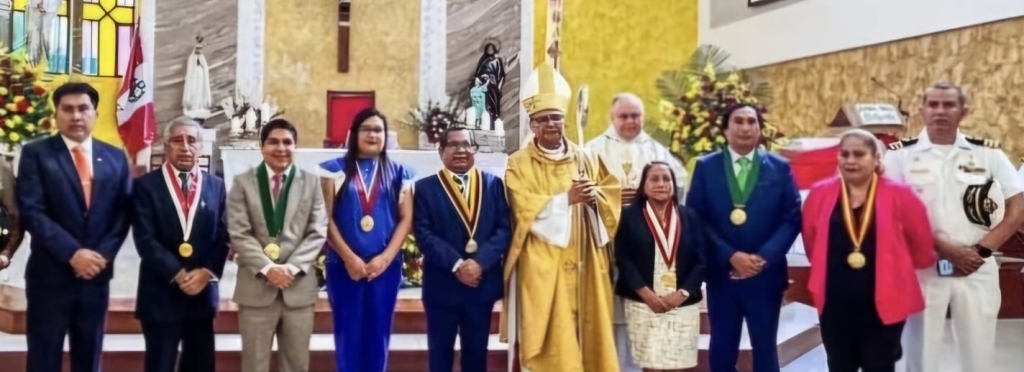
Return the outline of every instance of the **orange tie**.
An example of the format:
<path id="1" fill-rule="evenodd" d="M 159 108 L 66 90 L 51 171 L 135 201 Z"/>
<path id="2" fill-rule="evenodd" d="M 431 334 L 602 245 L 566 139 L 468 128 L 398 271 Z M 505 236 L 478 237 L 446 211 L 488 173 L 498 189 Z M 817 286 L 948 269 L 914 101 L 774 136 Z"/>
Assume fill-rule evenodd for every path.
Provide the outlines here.
<path id="1" fill-rule="evenodd" d="M 81 181 L 85 202 L 87 209 L 90 205 L 92 180 L 89 170 L 89 160 L 86 156 L 81 146 L 77 146 L 72 149 L 74 157 L 75 167 Z"/>

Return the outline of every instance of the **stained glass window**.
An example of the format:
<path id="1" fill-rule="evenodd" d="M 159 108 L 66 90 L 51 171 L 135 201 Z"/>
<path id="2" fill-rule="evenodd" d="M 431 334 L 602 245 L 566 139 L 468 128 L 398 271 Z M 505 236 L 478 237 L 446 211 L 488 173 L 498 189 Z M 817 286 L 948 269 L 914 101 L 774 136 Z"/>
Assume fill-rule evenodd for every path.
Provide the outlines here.
<path id="1" fill-rule="evenodd" d="M 68 0 L 63 0 L 60 6 L 56 17 L 53 21 L 46 45 L 47 49 L 48 72 L 58 74 L 67 74 L 70 70 L 69 62 L 70 58 L 70 24 L 68 16 Z M 29 0 L 14 0 L 11 15 L 11 20 L 12 38 L 10 42 L 11 50 L 23 50 L 27 47 L 26 28 L 26 18 L 25 9 Z"/>
<path id="2" fill-rule="evenodd" d="M 126 68 L 130 52 L 135 11 L 137 0 L 62 0 L 58 14 L 52 25 L 52 30 L 47 41 L 48 68 L 51 73 L 60 74 L 70 74 L 72 56 L 81 63 L 81 74 L 108 77 L 120 77 Z M 9 26 L 11 38 L 10 45 L 13 50 L 23 50 L 27 47 L 26 28 L 26 7 L 31 0 L 13 0 Z M 81 5 L 81 25 L 72 25 L 69 19 L 69 7 L 73 8 L 77 4 Z M 80 41 L 80 50 L 72 50 L 77 48 L 76 41 Z M 72 39 L 73 34 L 81 40 Z"/>
<path id="3" fill-rule="evenodd" d="M 131 32 L 134 19 L 134 12 L 135 0 L 82 0 L 82 72 L 87 75 L 102 76 L 115 76 L 120 77 L 125 69 L 130 52 L 131 42 Z"/>

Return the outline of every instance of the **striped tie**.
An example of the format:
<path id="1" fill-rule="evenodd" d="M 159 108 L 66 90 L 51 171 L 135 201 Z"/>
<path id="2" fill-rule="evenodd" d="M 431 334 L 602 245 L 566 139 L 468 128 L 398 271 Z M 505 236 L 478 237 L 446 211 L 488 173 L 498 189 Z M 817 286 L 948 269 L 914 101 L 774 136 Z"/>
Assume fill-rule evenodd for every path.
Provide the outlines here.
<path id="1" fill-rule="evenodd" d="M 465 185 L 465 184 L 461 176 L 457 175 L 453 175 L 452 178 L 455 183 L 458 187 L 460 193 L 463 195 L 464 199 L 466 198 Z"/>

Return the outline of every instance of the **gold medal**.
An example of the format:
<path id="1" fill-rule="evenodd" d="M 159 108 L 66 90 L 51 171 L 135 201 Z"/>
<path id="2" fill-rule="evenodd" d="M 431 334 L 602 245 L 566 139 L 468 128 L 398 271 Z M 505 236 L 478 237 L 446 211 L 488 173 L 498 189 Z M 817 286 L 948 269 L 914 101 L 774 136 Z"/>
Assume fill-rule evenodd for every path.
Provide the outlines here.
<path id="1" fill-rule="evenodd" d="M 360 220 L 360 224 L 361 228 L 364 232 L 369 232 L 373 229 L 374 225 L 374 220 L 371 216 L 367 215 Z"/>
<path id="2" fill-rule="evenodd" d="M 677 280 L 675 272 L 669 271 L 662 275 L 661 279 L 662 283 L 667 290 L 672 291 L 676 291 L 676 284 Z"/>
<path id="3" fill-rule="evenodd" d="M 747 220 L 747 216 L 744 210 L 738 207 L 736 207 L 730 214 L 730 220 L 734 225 L 739 226 L 744 224 Z"/>
<path id="4" fill-rule="evenodd" d="M 470 239 L 467 244 L 465 248 L 466 252 L 471 254 L 476 252 L 478 250 L 478 246 L 477 242 L 473 239 Z"/>
<path id="5" fill-rule="evenodd" d="M 842 187 L 841 202 L 845 228 L 850 238 L 853 245 L 853 251 L 848 255 L 847 262 L 850 267 L 854 269 L 862 269 L 866 264 L 866 256 L 860 251 L 872 218 L 878 177 L 875 173 L 872 178 L 867 197 L 863 205 L 864 207 L 860 220 L 859 229 L 855 228 L 855 219 L 853 216 L 851 204 L 849 198 L 849 193 L 845 181 L 841 182 Z"/>
<path id="6" fill-rule="evenodd" d="M 280 257 L 281 249 L 278 244 L 272 242 L 267 245 L 264 249 L 264 253 L 272 260 L 276 260 Z"/>
<path id="7" fill-rule="evenodd" d="M 860 251 L 851 252 L 848 256 L 847 261 L 850 266 L 855 269 L 859 269 L 863 268 L 866 264 L 866 258 Z"/>
<path id="8" fill-rule="evenodd" d="M 179 244 L 179 252 L 180 256 L 184 258 L 188 258 L 191 257 L 194 251 L 192 245 L 186 242 Z"/>

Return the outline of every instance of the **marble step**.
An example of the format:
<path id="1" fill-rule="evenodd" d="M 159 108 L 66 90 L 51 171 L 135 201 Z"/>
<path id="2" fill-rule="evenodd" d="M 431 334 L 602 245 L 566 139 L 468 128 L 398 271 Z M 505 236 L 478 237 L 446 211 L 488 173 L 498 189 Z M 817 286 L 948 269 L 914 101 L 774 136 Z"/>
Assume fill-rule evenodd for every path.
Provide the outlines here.
<path id="1" fill-rule="evenodd" d="M 793 303 L 783 307 L 780 318 L 780 328 L 778 332 L 780 365 L 785 366 L 821 344 L 815 309 L 798 303 Z M 104 349 L 104 372 L 140 372 L 144 357 L 144 342 L 141 334 L 114 334 L 105 336 Z M 395 372 L 422 372 L 427 361 L 427 342 L 425 334 L 397 334 L 392 337 L 388 371 Z M 0 333 L 0 366 L 5 366 L 1 370 L 19 371 L 24 369 L 26 347 L 25 336 L 21 334 Z M 229 372 L 240 371 L 241 353 L 241 340 L 238 334 L 218 334 L 216 338 L 218 372 Z M 326 334 L 316 334 L 311 341 L 311 371 L 333 371 L 333 336 Z M 488 371 L 508 371 L 508 345 L 499 341 L 497 335 L 492 335 L 489 342 Z M 751 371 L 752 359 L 748 333 L 743 331 L 738 366 L 740 371 Z M 699 366 L 691 371 L 708 371 L 707 354 L 710 336 L 701 335 L 699 349 Z M 65 342 L 65 361 L 67 361 L 67 346 Z M 459 349 L 457 341 L 454 348 Z"/>

